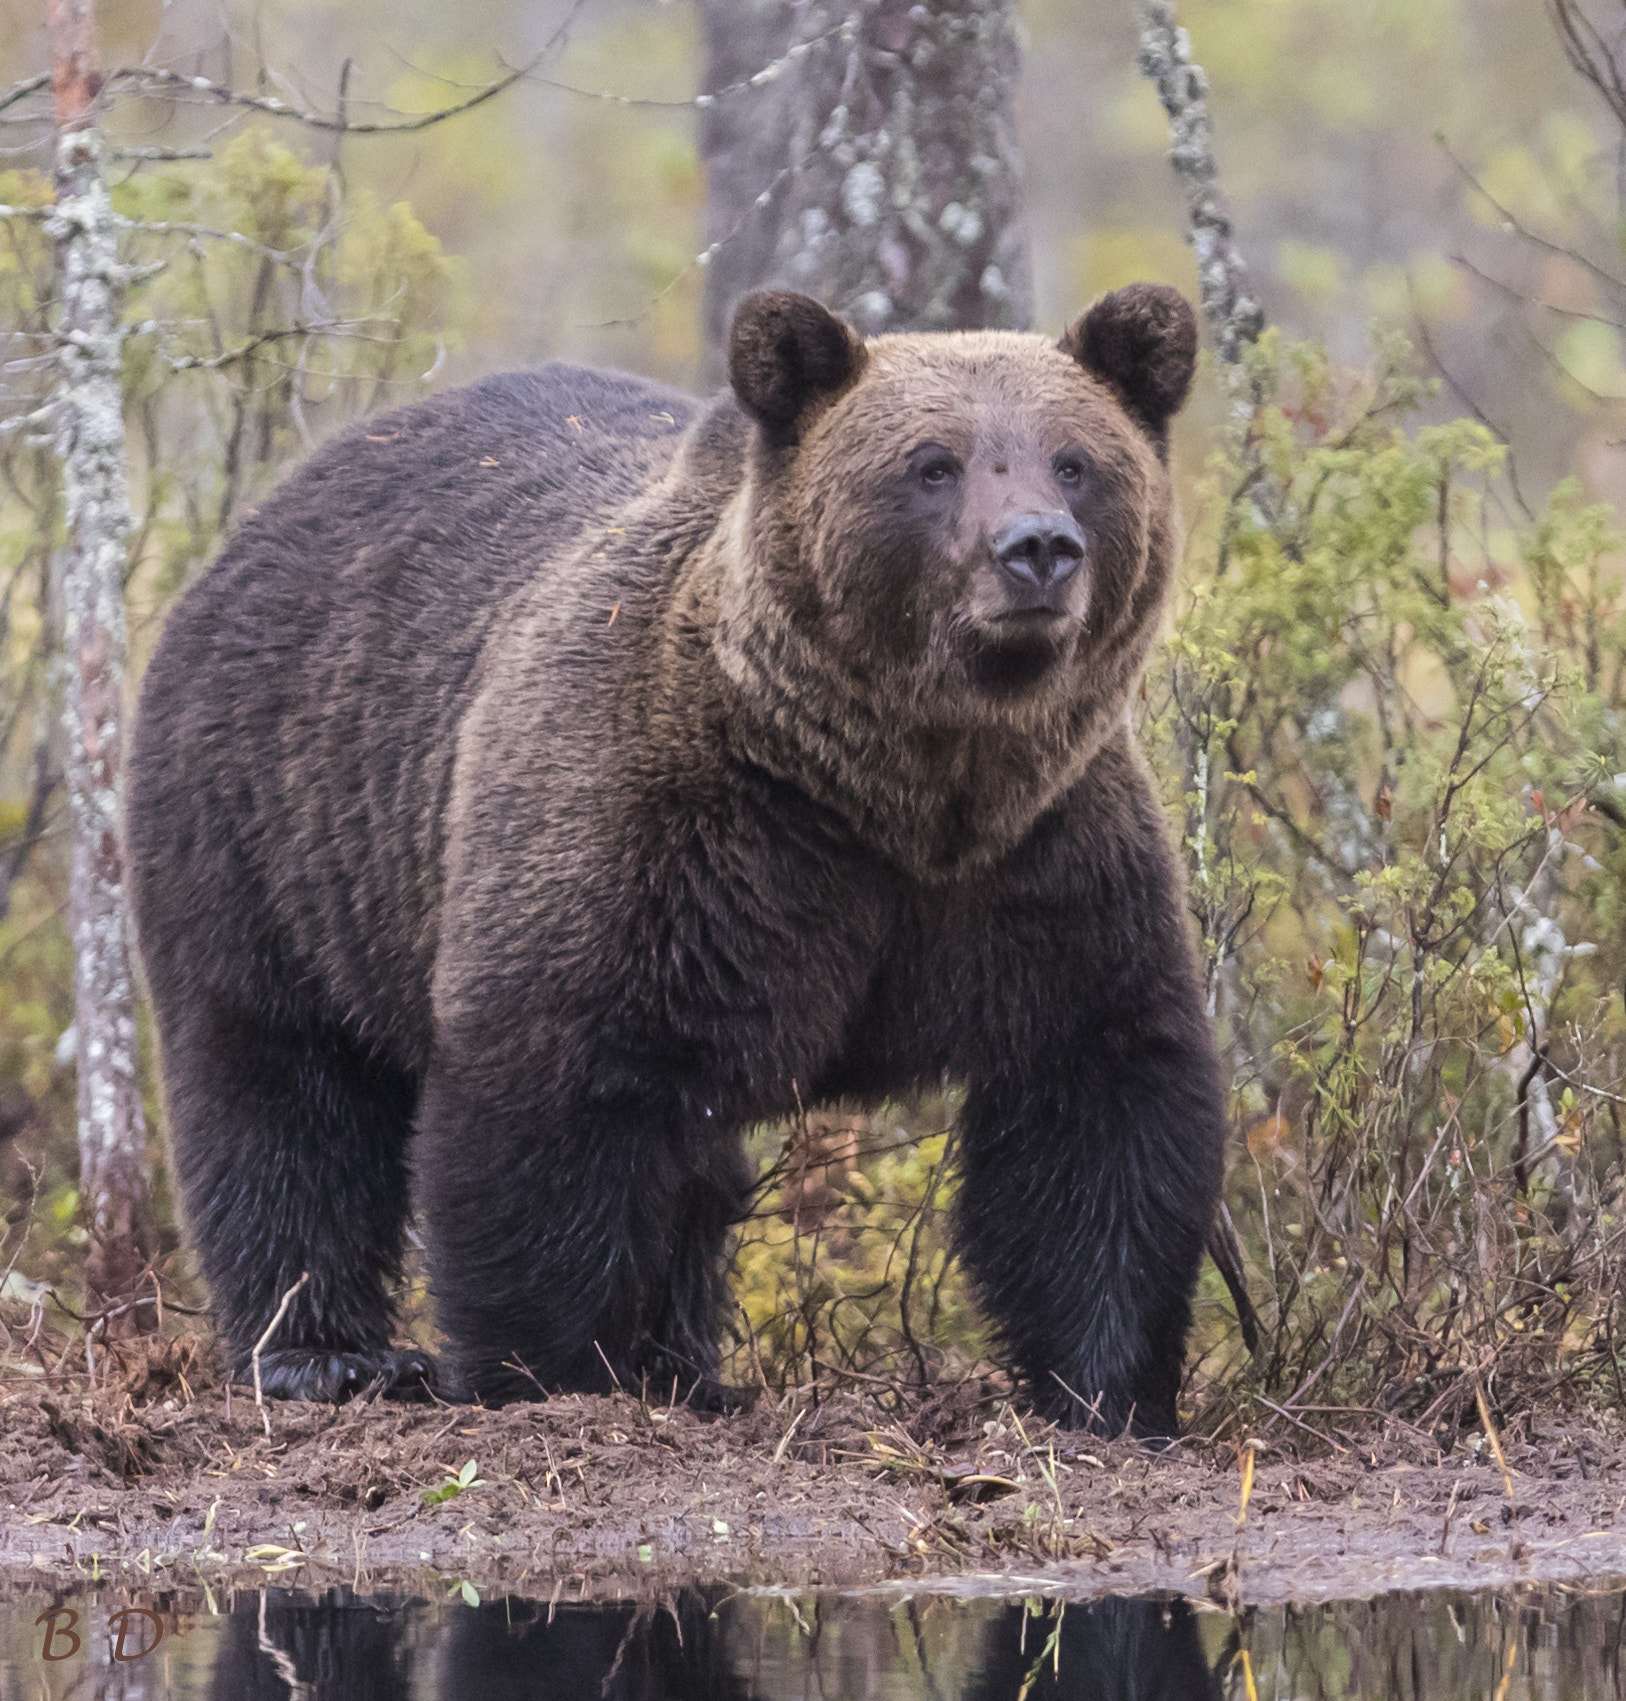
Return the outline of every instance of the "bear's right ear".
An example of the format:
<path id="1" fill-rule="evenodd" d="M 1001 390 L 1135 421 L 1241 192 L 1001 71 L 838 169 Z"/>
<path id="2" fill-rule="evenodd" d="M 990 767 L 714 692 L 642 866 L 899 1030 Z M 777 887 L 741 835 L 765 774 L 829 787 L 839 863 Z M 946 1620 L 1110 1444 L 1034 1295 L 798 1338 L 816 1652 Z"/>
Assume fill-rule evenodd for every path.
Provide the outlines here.
<path id="1" fill-rule="evenodd" d="M 865 357 L 864 344 L 857 334 L 815 300 L 797 292 L 775 290 L 749 295 L 737 307 L 731 329 L 728 362 L 729 379 L 739 401 L 777 443 L 793 441 L 795 427 L 811 400 L 844 388 L 862 369 Z"/>

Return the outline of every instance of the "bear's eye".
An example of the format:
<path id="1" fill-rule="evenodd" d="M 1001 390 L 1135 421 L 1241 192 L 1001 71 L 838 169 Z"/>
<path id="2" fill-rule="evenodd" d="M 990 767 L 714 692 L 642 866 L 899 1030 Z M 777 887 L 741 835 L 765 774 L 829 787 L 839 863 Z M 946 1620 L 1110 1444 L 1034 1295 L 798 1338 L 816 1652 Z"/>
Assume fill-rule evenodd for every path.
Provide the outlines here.
<path id="1" fill-rule="evenodd" d="M 927 445 L 911 457 L 913 474 L 917 481 L 928 489 L 941 490 L 951 485 L 959 478 L 962 469 L 958 458 L 949 451 L 940 447 Z"/>
<path id="2" fill-rule="evenodd" d="M 1083 483 L 1086 470 L 1082 458 L 1073 454 L 1064 454 L 1057 457 L 1053 465 L 1054 474 L 1060 483 L 1069 488 L 1076 488 Z"/>

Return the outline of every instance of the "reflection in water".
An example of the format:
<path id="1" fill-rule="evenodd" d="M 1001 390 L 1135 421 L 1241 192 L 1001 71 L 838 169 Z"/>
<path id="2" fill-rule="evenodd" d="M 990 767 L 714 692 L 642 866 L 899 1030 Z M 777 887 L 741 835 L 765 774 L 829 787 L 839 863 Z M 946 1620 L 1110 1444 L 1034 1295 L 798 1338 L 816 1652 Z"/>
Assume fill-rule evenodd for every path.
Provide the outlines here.
<path id="1" fill-rule="evenodd" d="M 814 1598 L 792 1605 L 715 1589 L 685 1589 L 662 1603 L 563 1606 L 511 1599 L 451 1612 L 426 1661 L 405 1659 L 400 1616 L 349 1600 L 317 1606 L 279 1601 L 262 1614 L 236 1613 L 210 1689 L 211 1701 L 284 1697 L 292 1686 L 311 1701 L 578 1701 L 752 1701 L 809 1696 L 869 1698 L 952 1696 L 967 1701 L 1011 1701 L 1015 1697 L 1089 1697 L 1091 1701 L 1206 1701 L 1221 1694 L 1198 1636 L 1196 1614 L 1183 1602 L 1116 1600 L 1031 1612 L 1020 1604 L 928 1598 L 899 1606 L 866 1598 Z"/>
<path id="2" fill-rule="evenodd" d="M 732 1674 L 727 1657 L 725 1619 L 713 1614 L 722 1592 L 687 1588 L 665 1605 L 550 1608 L 547 1602 L 492 1603 L 457 1614 L 434 1659 L 434 1701 L 558 1701 L 602 1697 L 610 1701 L 742 1701 L 753 1692 Z"/>
<path id="3" fill-rule="evenodd" d="M 789 1594 L 706 1585 L 639 1602 L 582 1603 L 499 1597 L 483 1603 L 281 1590 L 243 1593 L 216 1603 L 167 1597 L 0 1595 L 0 1701 L 286 1701 L 803 1701 L 1056 1701 L 1228 1701 L 1253 1693 L 1262 1701 L 1454 1701 L 1471 1696 L 1510 1701 L 1622 1699 L 1623 1596 L 1407 1597 L 1254 1614 L 1242 1624 L 1179 1601 L 1128 1599 L 1066 1605 L 934 1595 Z M 114 1662 L 108 1620 L 128 1603 L 155 1611 L 167 1632 L 150 1656 Z M 75 1613 L 82 1644 L 71 1659 L 41 1660 L 36 1615 L 56 1607 Z"/>
<path id="4" fill-rule="evenodd" d="M 412 1610 L 349 1597 L 345 1590 L 317 1600 L 277 1589 L 240 1601 L 221 1621 L 220 1642 L 207 1692 L 211 1701 L 286 1701 L 292 1695 L 311 1700 L 343 1697 L 345 1701 L 407 1701 L 412 1695 Z"/>
<path id="5" fill-rule="evenodd" d="M 540 1611 L 525 1626 L 506 1626 L 501 1608 L 485 1608 L 461 1622 L 443 1650 L 438 1701 L 556 1701 L 563 1697 L 598 1695 L 629 1701 L 828 1696 L 955 1695 L 970 1701 L 1015 1697 L 1031 1676 L 1030 1696 L 1089 1696 L 1104 1701 L 1196 1701 L 1219 1692 L 1211 1682 L 1190 1608 L 1143 1601 L 1114 1601 L 1036 1618 L 1003 1603 L 916 1602 L 892 1611 L 868 1601 L 808 1602 L 799 1614 L 738 1599 L 713 1602 L 686 1590 L 670 1608 L 615 1614 L 558 1613 L 552 1626 Z"/>
<path id="6" fill-rule="evenodd" d="M 1027 1692 L 1031 1697 L 1089 1697 L 1096 1701 L 1219 1701 L 1223 1690 L 1211 1673 L 1199 1636 L 1196 1612 L 1184 1601 L 1107 1600 L 1049 1611 L 1030 1621 L 1020 1608 L 1005 1606 L 987 1626 L 977 1676 L 960 1691 L 967 1701 L 1012 1701 L 1032 1673 L 1038 1675 Z"/>

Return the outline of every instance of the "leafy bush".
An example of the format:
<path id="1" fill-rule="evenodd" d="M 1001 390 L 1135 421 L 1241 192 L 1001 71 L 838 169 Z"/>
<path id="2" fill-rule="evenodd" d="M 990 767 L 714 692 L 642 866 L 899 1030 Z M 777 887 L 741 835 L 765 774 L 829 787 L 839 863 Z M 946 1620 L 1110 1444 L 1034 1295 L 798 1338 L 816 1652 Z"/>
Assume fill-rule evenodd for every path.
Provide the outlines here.
<path id="1" fill-rule="evenodd" d="M 1541 514 L 1517 526 L 1499 516 L 1499 445 L 1473 421 L 1404 430 L 1425 395 L 1393 342 L 1372 378 L 1336 375 L 1322 354 L 1267 336 L 1252 354 L 1230 431 L 1214 457 L 1163 662 L 1149 681 L 1144 729 L 1181 831 L 1210 1000 L 1229 1053 L 1239 1140 L 1227 1200 L 1265 1299 L 1262 1352 L 1252 1365 L 1209 1332 L 1200 1426 L 1228 1404 L 1237 1419 L 1252 1395 L 1290 1407 L 1367 1407 L 1442 1435 L 1475 1406 L 1476 1383 L 1508 1413 L 1566 1393 L 1620 1393 L 1613 1315 L 1620 1273 L 1620 883 L 1626 861 L 1618 787 L 1624 625 L 1608 515 L 1562 485 Z"/>

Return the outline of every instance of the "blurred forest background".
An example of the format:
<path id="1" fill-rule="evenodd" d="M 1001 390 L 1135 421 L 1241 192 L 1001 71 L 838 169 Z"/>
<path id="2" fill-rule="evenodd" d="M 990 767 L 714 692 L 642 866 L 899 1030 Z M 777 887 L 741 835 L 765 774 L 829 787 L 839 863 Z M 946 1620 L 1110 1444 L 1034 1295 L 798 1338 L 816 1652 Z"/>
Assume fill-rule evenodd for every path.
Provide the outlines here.
<path id="1" fill-rule="evenodd" d="M 1209 361 L 1175 443 L 1190 538 L 1185 582 L 1140 707 L 1187 863 L 1213 1007 L 1234 1073 L 1237 1139 L 1226 1213 L 1254 1305 L 1246 1343 L 1218 1272 L 1205 1274 L 1190 1404 L 1200 1427 L 1332 1429 L 1363 1409 L 1448 1437 L 1489 1399 L 1507 1422 L 1556 1398 L 1621 1407 L 1622 1170 L 1626 628 L 1612 506 L 1626 503 L 1626 102 L 1580 75 L 1557 9 L 1524 0 L 1187 0 L 1180 16 L 1208 78 L 1223 188 L 1268 330 L 1238 373 Z M 340 135 L 151 88 L 110 107 L 108 170 L 132 265 L 123 374 L 136 517 L 126 576 L 134 676 L 171 598 L 207 565 L 234 517 L 326 435 L 360 414 L 484 373 L 556 357 L 619 366 L 692 388 L 708 381 L 702 19 L 689 0 L 586 0 L 574 7 L 418 0 L 114 0 L 97 8 L 105 65 L 161 67 L 295 106 L 388 123 L 459 102 L 558 41 L 542 63 L 478 108 L 417 132 Z M 52 448 L 18 428 L 0 442 L 0 1314 L 17 1374 L 58 1370 L 73 1357 L 84 1231 L 79 1214 L 55 573 L 60 497 Z M 782 1385 L 853 1373 L 897 1390 L 982 1374 L 984 1345 L 947 1247 L 952 1096 L 763 1133 L 764 1199 L 741 1244 L 736 1378 Z M 1099 292 L 1146 277 L 1198 292 L 1158 91 L 1139 73 L 1133 0 L 1027 0 L 1016 111 L 1037 327 L 1056 332 Z M 40 220 L 0 218 L 0 415 L 26 417 L 50 385 L 51 254 Z M 0 204 L 41 208 L 52 199 L 49 107 L 0 109 Z M 0 92 L 49 66 L 40 0 L 0 0 Z M 165 1252 L 179 1244 L 164 1186 L 154 1069 L 146 1092 Z M 1626 9 L 1596 0 L 1599 52 L 1626 29 Z M 163 1279 L 179 1304 L 201 1300 L 179 1255 Z"/>

